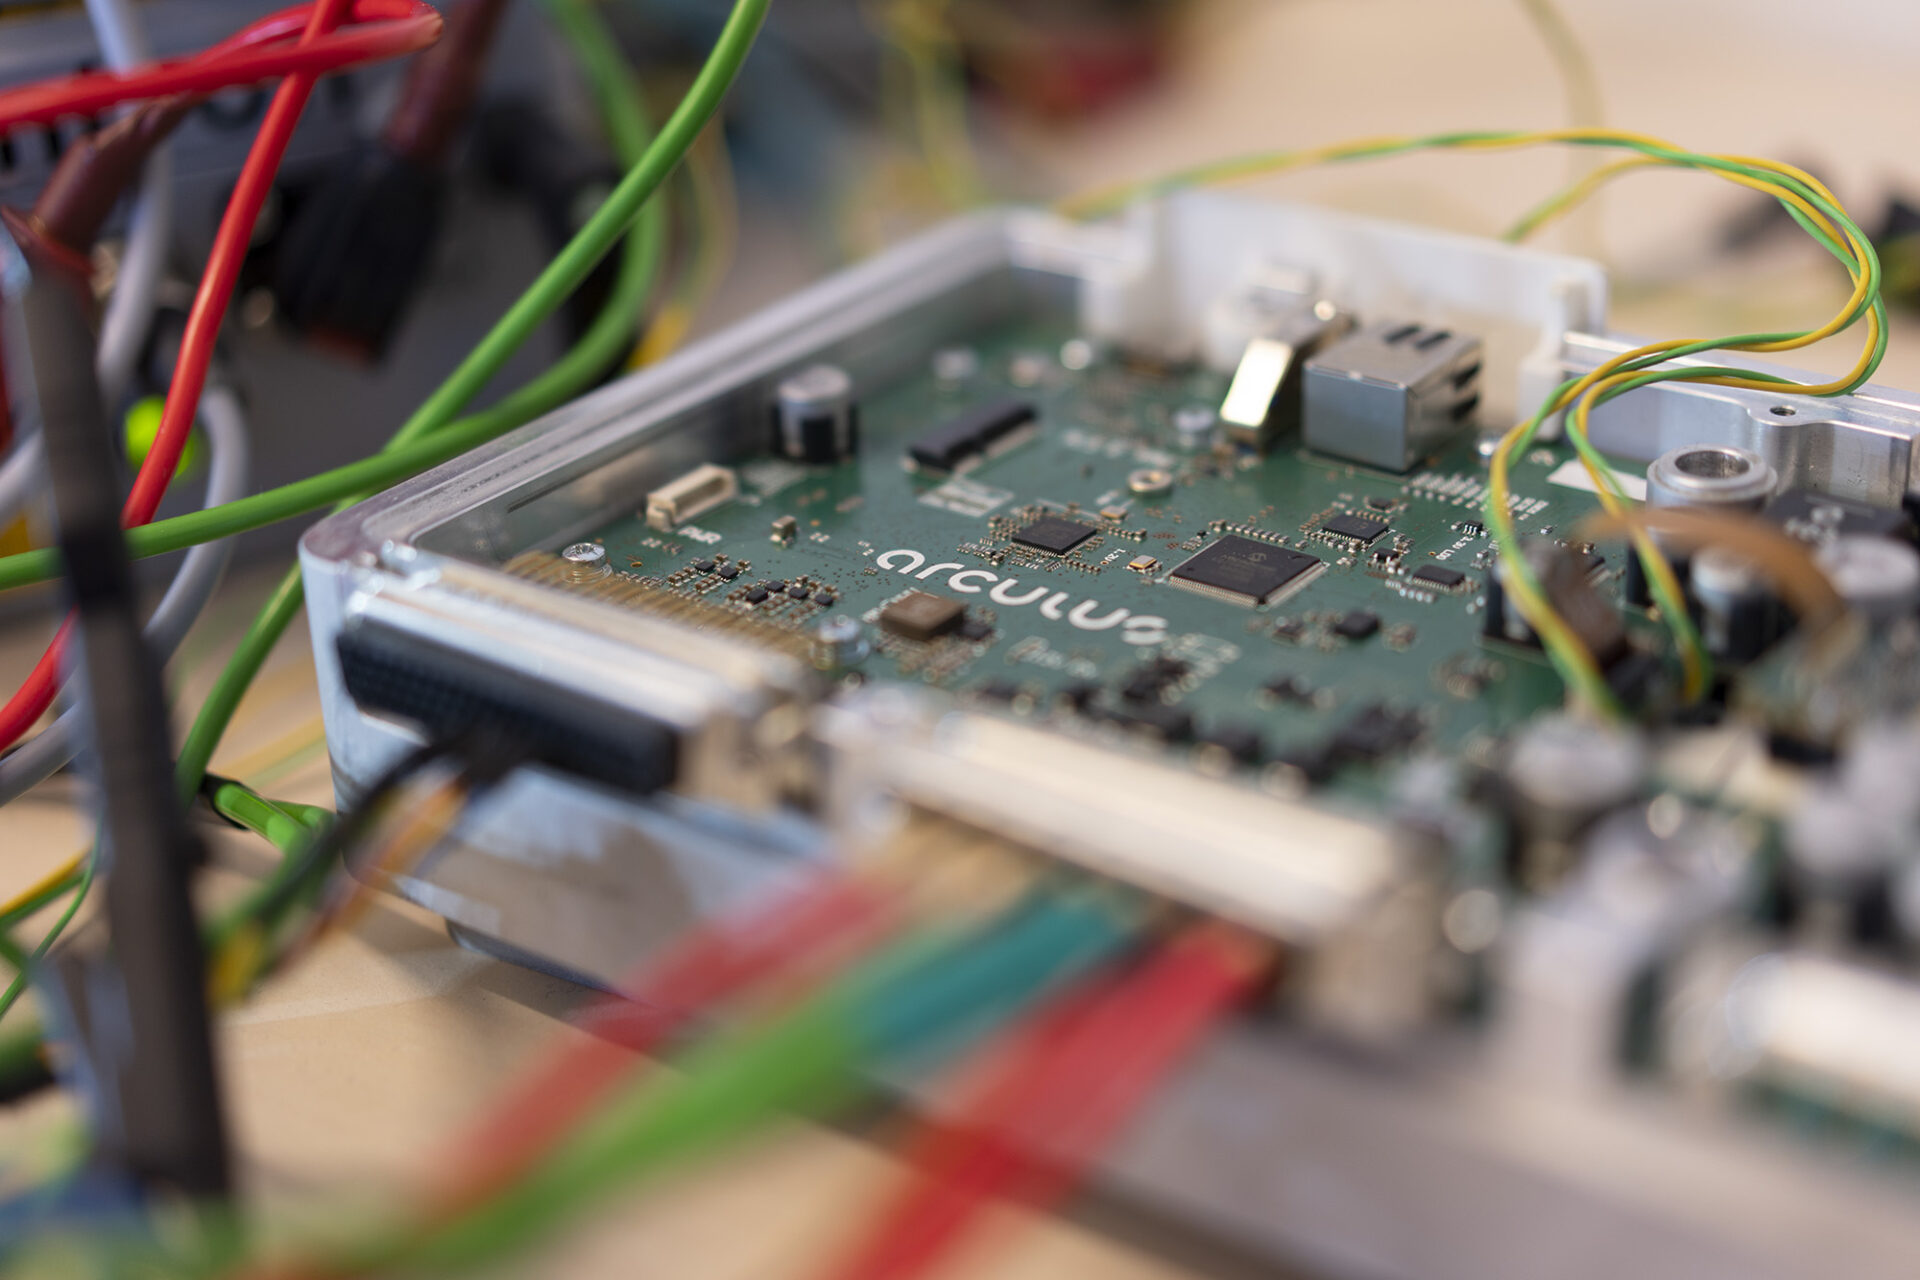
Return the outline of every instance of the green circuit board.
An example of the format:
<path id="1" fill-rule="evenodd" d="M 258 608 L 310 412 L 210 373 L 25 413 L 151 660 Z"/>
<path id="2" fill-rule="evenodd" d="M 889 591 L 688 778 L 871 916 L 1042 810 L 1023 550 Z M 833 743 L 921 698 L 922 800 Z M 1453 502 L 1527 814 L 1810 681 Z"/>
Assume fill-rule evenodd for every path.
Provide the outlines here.
<path id="1" fill-rule="evenodd" d="M 862 619 L 874 649 L 849 678 L 925 682 L 1021 716 L 1080 719 L 1116 732 L 1139 732 L 1184 752 L 1226 741 L 1244 766 L 1317 760 L 1335 774 L 1417 743 L 1451 753 L 1476 750 L 1516 723 L 1563 700 L 1559 681 L 1538 651 L 1482 636 L 1493 544 L 1482 526 L 1486 471 L 1469 425 L 1444 452 L 1404 475 L 1379 472 L 1311 453 L 1284 437 L 1266 455 L 1227 446 L 1183 449 L 1173 422 L 1182 408 L 1219 406 L 1228 380 L 1208 369 L 1139 367 L 1119 357 L 1091 355 L 1067 328 L 1036 323 L 1004 330 L 972 346 L 977 367 L 962 379 L 925 374 L 860 395 L 860 451 L 842 464 L 806 467 L 775 456 L 734 460 L 740 495 L 663 533 L 637 513 L 596 531 L 614 569 L 656 588 L 800 631 L 838 614 Z M 1031 403 L 1038 415 L 1019 443 L 958 476 L 918 475 L 902 464 L 909 443 L 971 409 L 1012 398 Z M 1223 538 L 1316 560 L 1273 602 L 1254 605 L 1184 588 L 1173 571 Z M 1590 493 L 1548 479 L 1572 454 L 1562 445 L 1533 450 L 1514 471 L 1515 515 L 1523 535 L 1567 531 L 1596 505 Z M 922 638 L 885 611 L 913 590 L 940 597 L 927 616 L 943 633 Z M 1618 593 L 1619 553 L 1594 571 L 1604 593 Z M 1080 540 L 1062 553 L 1020 541 L 1051 516 L 1033 537 Z M 1448 587 L 1415 578 L 1424 565 L 1465 575 Z M 1366 531 L 1383 526 L 1372 538 L 1341 538 L 1326 522 Z"/>

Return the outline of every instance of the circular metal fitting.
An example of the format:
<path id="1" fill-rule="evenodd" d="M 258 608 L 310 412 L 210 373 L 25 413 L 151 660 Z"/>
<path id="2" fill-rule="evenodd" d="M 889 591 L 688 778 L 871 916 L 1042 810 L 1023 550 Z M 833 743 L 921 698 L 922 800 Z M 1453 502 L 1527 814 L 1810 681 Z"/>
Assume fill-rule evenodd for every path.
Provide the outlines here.
<path id="1" fill-rule="evenodd" d="M 1640 792 L 1649 769 L 1646 746 L 1639 735 L 1566 715 L 1550 715 L 1533 719 L 1514 739 L 1506 768 L 1507 785 L 1522 810 L 1522 820 L 1539 835 L 1561 839 L 1604 811 L 1626 803 Z"/>
<path id="2" fill-rule="evenodd" d="M 1887 620 L 1920 609 L 1920 553 L 1904 543 L 1873 535 L 1848 535 L 1835 538 L 1816 553 L 1816 562 L 1849 606 L 1875 620 Z"/>
<path id="3" fill-rule="evenodd" d="M 822 668 L 843 670 L 857 665 L 870 655 L 871 647 L 863 626 L 857 619 L 844 615 L 835 615 L 821 622 L 815 630 L 816 662 Z"/>
<path id="4" fill-rule="evenodd" d="M 586 581 L 603 576 L 611 572 L 605 547 L 596 542 L 579 542 L 566 546 L 560 554 L 562 560 L 566 562 L 569 578 L 574 581 Z"/>
<path id="5" fill-rule="evenodd" d="M 1661 455 L 1647 469 L 1647 503 L 1652 506 L 1686 506 L 1758 510 L 1778 485 L 1778 474 L 1758 453 L 1736 446 L 1709 444 L 1683 446 Z"/>
<path id="6" fill-rule="evenodd" d="M 782 381 L 777 387 L 774 411 L 777 450 L 787 459 L 808 463 L 831 463 L 850 457 L 857 449 L 857 414 L 851 377 L 840 367 L 823 363 L 808 367 Z"/>
<path id="7" fill-rule="evenodd" d="M 1169 471 L 1158 468 L 1141 468 L 1130 473 L 1128 477 L 1128 489 L 1136 495 L 1144 497 L 1163 495 L 1171 491 L 1175 479 Z"/>

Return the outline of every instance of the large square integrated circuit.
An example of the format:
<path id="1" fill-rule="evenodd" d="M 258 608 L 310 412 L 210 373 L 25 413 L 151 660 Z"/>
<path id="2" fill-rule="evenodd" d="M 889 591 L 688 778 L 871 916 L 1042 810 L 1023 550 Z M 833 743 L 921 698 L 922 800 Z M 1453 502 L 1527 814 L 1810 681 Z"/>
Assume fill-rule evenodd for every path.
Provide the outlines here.
<path id="1" fill-rule="evenodd" d="M 1175 586 L 1248 606 L 1267 605 L 1290 590 L 1304 585 L 1324 564 L 1318 557 L 1235 535 L 1224 535 L 1174 568 L 1168 578 Z"/>
<path id="2" fill-rule="evenodd" d="M 1072 520 L 1055 516 L 1044 516 L 1011 534 L 1011 540 L 1015 543 L 1057 555 L 1065 555 L 1097 532 L 1094 527 Z"/>

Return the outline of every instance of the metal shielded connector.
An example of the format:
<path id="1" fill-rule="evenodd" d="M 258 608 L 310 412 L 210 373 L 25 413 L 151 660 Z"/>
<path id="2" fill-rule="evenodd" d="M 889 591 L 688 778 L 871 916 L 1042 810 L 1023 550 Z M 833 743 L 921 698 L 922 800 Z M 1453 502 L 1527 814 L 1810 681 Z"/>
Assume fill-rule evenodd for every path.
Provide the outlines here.
<path id="1" fill-rule="evenodd" d="M 1391 472 L 1406 472 L 1449 438 L 1468 420 L 1479 403 L 1478 380 L 1483 361 L 1480 339 L 1414 323 L 1376 323 L 1330 345 L 1307 362 L 1303 387 L 1305 444 L 1316 451 Z"/>

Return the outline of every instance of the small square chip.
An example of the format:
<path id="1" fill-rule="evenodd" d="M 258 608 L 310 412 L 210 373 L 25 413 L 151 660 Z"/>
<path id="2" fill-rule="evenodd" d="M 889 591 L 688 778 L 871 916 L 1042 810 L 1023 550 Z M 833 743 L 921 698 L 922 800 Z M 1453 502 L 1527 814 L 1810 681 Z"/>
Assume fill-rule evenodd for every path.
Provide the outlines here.
<path id="1" fill-rule="evenodd" d="M 1388 522 L 1352 513 L 1342 513 L 1324 521 L 1319 531 L 1368 546 L 1390 528 Z"/>
<path id="2" fill-rule="evenodd" d="M 909 640 L 923 642 L 932 640 L 956 630 L 964 620 L 965 608 L 959 601 L 925 592 L 913 591 L 883 607 L 877 619 L 883 630 Z"/>
<path id="3" fill-rule="evenodd" d="M 1057 555 L 1065 555 L 1094 535 L 1097 529 L 1079 522 L 1055 516 L 1044 516 L 1010 535 L 1015 543 Z"/>
<path id="4" fill-rule="evenodd" d="M 1467 576 L 1460 571 L 1439 565 L 1423 565 L 1410 575 L 1412 581 L 1423 585 L 1445 590 L 1456 588 L 1465 582 Z"/>
<path id="5" fill-rule="evenodd" d="M 1353 610 L 1342 615 L 1332 628 L 1334 632 L 1345 639 L 1356 641 L 1367 639 L 1377 633 L 1381 627 L 1381 621 L 1377 614 L 1367 610 Z"/>
<path id="6" fill-rule="evenodd" d="M 1268 604 L 1290 589 L 1300 587 L 1325 564 L 1318 557 L 1234 535 L 1222 536 L 1172 570 L 1169 580 L 1179 587 L 1250 607 Z"/>

